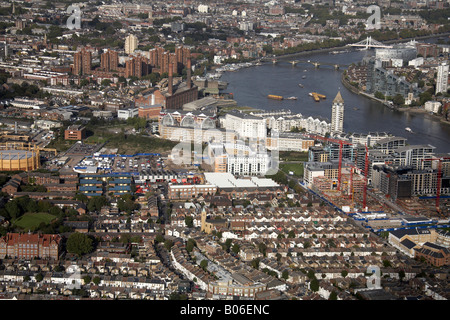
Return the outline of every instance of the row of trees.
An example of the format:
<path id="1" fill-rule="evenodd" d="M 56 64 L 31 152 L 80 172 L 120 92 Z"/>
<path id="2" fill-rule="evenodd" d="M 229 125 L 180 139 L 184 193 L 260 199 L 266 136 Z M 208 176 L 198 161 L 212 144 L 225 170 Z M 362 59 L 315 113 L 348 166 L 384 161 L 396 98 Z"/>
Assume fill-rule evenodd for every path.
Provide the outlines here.
<path id="1" fill-rule="evenodd" d="M 75 200 L 82 201 L 85 205 L 86 203 L 87 209 L 91 212 L 100 211 L 102 207 L 103 207 L 109 204 L 109 199 L 105 196 L 99 196 L 88 198 L 85 194 L 79 193 L 75 196 Z M 119 210 L 128 213 L 126 214 L 131 214 L 135 210 L 139 209 L 139 205 L 135 201 L 134 195 L 129 194 L 124 194 L 118 198 L 117 204 Z"/>
<path id="2" fill-rule="evenodd" d="M 38 86 L 33 84 L 29 84 L 28 82 L 24 81 L 20 85 L 16 83 L 8 84 L 9 88 L 7 89 L 3 87 L 0 91 L 0 99 L 12 99 L 16 97 L 20 97 L 39 98 L 37 99 L 45 98 L 50 96 L 50 94 L 41 90 Z M 6 83 L 9 76 L 4 73 L 0 73 L 0 86 Z"/>
<path id="3" fill-rule="evenodd" d="M 69 227 L 64 225 L 63 223 L 65 219 L 78 219 L 79 214 L 75 209 L 71 208 L 62 209 L 57 206 L 51 204 L 50 202 L 42 200 L 36 200 L 32 199 L 27 196 L 23 196 L 17 198 L 8 200 L 4 207 L 0 209 L 0 216 L 11 222 L 10 226 L 6 228 L 1 228 L 0 232 L 2 236 L 6 234 L 6 232 L 17 231 L 22 231 L 20 227 L 16 226 L 14 222 L 26 214 L 30 214 L 43 212 L 54 216 L 54 219 L 48 223 L 42 222 L 38 225 L 34 226 L 34 231 L 39 231 L 48 234 L 53 234 L 67 232 L 73 230 Z"/>
<path id="4" fill-rule="evenodd" d="M 76 255 L 80 257 L 86 254 L 93 252 L 99 240 L 89 235 L 81 233 L 74 232 L 67 238 L 66 243 L 66 249 L 68 253 Z M 141 236 L 134 236 L 130 234 L 123 234 L 118 238 L 114 238 L 111 242 L 118 242 L 126 244 L 141 243 Z"/>

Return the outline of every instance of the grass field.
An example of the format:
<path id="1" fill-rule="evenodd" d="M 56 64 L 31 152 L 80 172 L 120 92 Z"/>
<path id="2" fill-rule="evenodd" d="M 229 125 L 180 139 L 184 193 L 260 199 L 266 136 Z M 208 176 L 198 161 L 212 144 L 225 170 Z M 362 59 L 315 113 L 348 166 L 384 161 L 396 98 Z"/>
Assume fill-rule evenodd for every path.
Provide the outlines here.
<path id="1" fill-rule="evenodd" d="M 29 230 L 33 231 L 43 222 L 46 224 L 50 223 L 53 220 L 57 218 L 53 215 L 49 214 L 49 213 L 42 212 L 40 213 L 28 213 L 22 216 L 15 221 L 14 224 L 19 227 L 23 229 L 28 231 Z"/>
<path id="2" fill-rule="evenodd" d="M 281 161 L 308 161 L 308 152 L 304 152 L 288 151 L 280 151 L 279 153 L 279 157 Z"/>
<path id="3" fill-rule="evenodd" d="M 149 153 L 163 153 L 171 150 L 178 143 L 168 140 L 162 139 L 155 137 L 144 136 L 139 134 L 133 135 L 121 133 L 114 133 L 111 129 L 117 127 L 100 127 L 92 128 L 93 134 L 84 141 L 87 143 L 102 143 L 107 142 L 106 147 L 111 148 L 117 148 L 119 154 Z"/>
<path id="4" fill-rule="evenodd" d="M 280 163 L 279 166 L 281 170 L 287 174 L 291 171 L 294 173 L 294 176 L 301 177 L 303 177 L 303 164 L 301 163 Z"/>

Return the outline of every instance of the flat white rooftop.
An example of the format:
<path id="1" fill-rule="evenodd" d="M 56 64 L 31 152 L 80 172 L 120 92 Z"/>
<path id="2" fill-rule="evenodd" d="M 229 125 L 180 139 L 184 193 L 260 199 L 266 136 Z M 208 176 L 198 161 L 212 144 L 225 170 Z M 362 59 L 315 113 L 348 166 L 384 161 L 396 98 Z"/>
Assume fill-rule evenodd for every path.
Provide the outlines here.
<path id="1" fill-rule="evenodd" d="M 215 185 L 220 188 L 237 188 L 254 187 L 252 188 L 261 187 L 275 187 L 280 186 L 271 179 L 264 178 L 252 177 L 249 179 L 239 179 L 235 178 L 233 174 L 229 173 L 219 173 L 207 172 L 204 173 L 206 181 L 211 184 Z"/>

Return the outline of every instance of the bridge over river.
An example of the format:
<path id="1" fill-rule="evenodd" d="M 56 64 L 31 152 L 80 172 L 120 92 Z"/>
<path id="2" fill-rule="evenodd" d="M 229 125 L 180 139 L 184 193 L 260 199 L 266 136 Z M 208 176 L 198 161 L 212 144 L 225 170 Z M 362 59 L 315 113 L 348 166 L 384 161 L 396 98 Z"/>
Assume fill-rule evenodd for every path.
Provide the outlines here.
<path id="1" fill-rule="evenodd" d="M 359 42 L 353 44 L 349 44 L 345 47 L 359 48 L 359 50 L 366 50 L 374 48 L 392 48 L 392 45 L 386 45 L 376 40 L 369 36 L 365 39 Z M 323 66 L 333 66 L 336 70 L 343 67 L 347 69 L 348 65 L 346 65 L 335 63 L 317 61 L 307 60 L 296 60 L 292 59 L 287 61 L 292 65 L 295 66 L 298 64 L 311 64 L 317 68 L 322 65 Z M 271 60 L 273 64 L 279 63 L 287 59 L 282 57 L 277 58 L 276 56 L 272 58 L 267 58 L 261 59 L 266 61 Z M 340 48 L 336 48 L 338 53 Z"/>

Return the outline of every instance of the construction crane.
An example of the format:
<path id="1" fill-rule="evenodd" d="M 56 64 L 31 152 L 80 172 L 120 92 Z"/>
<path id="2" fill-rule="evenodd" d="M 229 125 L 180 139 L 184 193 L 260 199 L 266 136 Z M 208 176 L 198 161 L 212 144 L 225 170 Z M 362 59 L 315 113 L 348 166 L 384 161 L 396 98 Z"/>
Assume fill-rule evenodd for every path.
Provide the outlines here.
<path id="1" fill-rule="evenodd" d="M 356 167 L 357 161 L 357 154 L 356 152 L 355 161 L 355 165 L 350 165 L 351 169 L 350 170 L 350 185 L 349 194 L 349 198 L 351 198 L 352 202 L 352 207 L 354 207 L 354 193 L 353 178 L 353 174 L 355 170 L 356 172 L 357 165 Z"/>
<path id="2" fill-rule="evenodd" d="M 450 160 L 450 157 L 440 157 L 438 158 L 432 158 L 422 159 L 422 161 L 438 161 L 437 183 L 436 198 L 436 209 L 439 214 L 440 212 L 440 194 L 441 184 L 442 176 L 441 178 L 442 172 L 442 161 L 445 160 Z"/>
<path id="3" fill-rule="evenodd" d="M 353 143 L 346 141 L 338 139 L 334 139 L 316 135 L 306 135 L 312 139 L 330 142 L 339 144 L 339 155 L 338 178 L 338 183 L 337 190 L 339 191 L 341 190 L 342 170 L 342 154 L 344 145 L 353 145 Z M 366 143 L 365 148 L 365 157 L 364 178 L 363 201 L 363 208 L 366 208 L 367 202 L 368 175 L 369 164 L 368 153 L 368 148 Z M 351 177 L 352 180 L 352 174 Z"/>
<path id="4" fill-rule="evenodd" d="M 368 176 L 368 170 L 369 166 L 368 153 L 368 149 L 366 144 L 365 149 L 365 157 L 364 178 L 363 196 L 363 200 L 362 209 L 366 208 L 367 202 L 367 198 Z M 354 206 L 354 190 L 353 173 L 358 169 L 356 165 L 350 164 L 350 185 L 349 198 L 351 198 L 352 202 L 352 206 Z M 356 162 L 357 156 L 357 154 L 355 158 L 355 164 L 357 161 Z"/>
<path id="5" fill-rule="evenodd" d="M 354 171 L 356 170 L 356 166 L 354 165 L 350 165 L 350 185 L 348 195 L 350 200 L 351 198 L 352 202 L 352 208 L 354 208 L 354 194 L 353 177 Z"/>
<path id="6" fill-rule="evenodd" d="M 363 202 L 363 208 L 366 208 L 367 200 L 367 195 L 368 177 L 368 170 L 369 166 L 368 153 L 368 148 L 366 143 L 365 148 L 365 163 L 364 174 L 364 183 Z"/>
<path id="7" fill-rule="evenodd" d="M 340 191 L 341 187 L 342 167 L 342 159 L 343 145 L 353 145 L 353 144 L 347 141 L 342 140 L 338 139 L 334 139 L 316 135 L 306 135 L 309 137 L 313 139 L 318 140 L 330 142 L 339 144 L 339 155 L 338 176 L 338 181 L 337 190 Z"/>

